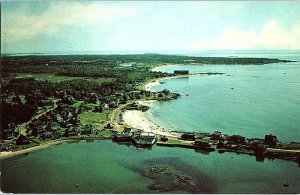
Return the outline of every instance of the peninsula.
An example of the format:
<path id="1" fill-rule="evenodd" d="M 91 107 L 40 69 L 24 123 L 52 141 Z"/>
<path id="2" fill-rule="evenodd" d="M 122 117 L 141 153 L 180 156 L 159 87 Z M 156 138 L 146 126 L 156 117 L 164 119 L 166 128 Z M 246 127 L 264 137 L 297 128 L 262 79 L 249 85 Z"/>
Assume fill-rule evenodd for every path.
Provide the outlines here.
<path id="1" fill-rule="evenodd" d="M 271 63 L 284 63 L 292 61 L 263 58 L 243 58 L 197 57 L 149 54 L 141 55 L 79 55 L 49 56 L 45 55 L 25 56 L 1 56 L 2 73 L 1 108 L 1 158 L 6 158 L 15 155 L 32 151 L 66 141 L 75 140 L 111 139 L 116 142 L 133 144 L 138 147 L 167 146 L 172 146 L 190 148 L 206 152 L 211 151 L 244 153 L 254 155 L 259 159 L 267 158 L 279 158 L 299 162 L 300 144 L 295 142 L 282 143 L 277 140 L 276 136 L 268 135 L 264 138 L 246 138 L 240 135 L 228 135 L 222 132 L 206 133 L 177 132 L 171 129 L 167 130 L 161 128 L 142 115 L 153 101 L 167 101 L 176 99 L 181 95 L 165 89 L 157 92 L 150 89 L 154 86 L 160 84 L 164 79 L 191 76 L 210 76 L 224 74 L 217 72 L 207 72 L 192 74 L 187 71 L 174 71 L 174 73 L 163 73 L 158 71 L 158 67 L 174 64 L 187 64 L 191 65 L 212 64 L 261 65 Z"/>

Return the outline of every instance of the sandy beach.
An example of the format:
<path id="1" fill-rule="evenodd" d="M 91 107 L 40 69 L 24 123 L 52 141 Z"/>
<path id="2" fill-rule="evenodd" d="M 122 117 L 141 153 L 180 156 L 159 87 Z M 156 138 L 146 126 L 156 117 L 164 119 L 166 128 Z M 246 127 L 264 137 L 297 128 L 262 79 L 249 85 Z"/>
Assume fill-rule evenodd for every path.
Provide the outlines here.
<path id="1" fill-rule="evenodd" d="M 129 110 L 124 112 L 123 117 L 124 120 L 126 124 L 134 128 L 141 129 L 145 131 L 145 132 L 149 132 L 154 133 L 158 135 L 161 135 L 173 137 L 179 137 L 178 133 L 171 132 L 159 126 L 149 119 L 144 112 L 135 110 Z M 148 83 L 144 86 L 145 90 L 155 92 L 155 90 L 153 90 L 153 86 L 154 87 L 161 84 L 161 81 L 170 79 L 175 78 L 187 77 L 192 76 L 196 76 L 203 75 L 203 72 L 198 74 L 180 75 L 161 78 L 159 79 L 153 80 Z M 139 104 L 144 105 L 151 107 L 151 104 L 156 101 L 152 100 L 150 101 L 138 101 Z M 153 71 L 160 71 L 160 69 L 169 66 L 175 66 L 172 64 L 168 64 L 170 65 L 165 65 L 156 67 L 151 70 Z"/>
<path id="2" fill-rule="evenodd" d="M 141 129 L 145 132 L 153 133 L 159 135 L 167 136 L 172 137 L 178 137 L 178 134 L 173 132 L 169 132 L 169 131 L 163 129 L 153 122 L 146 116 L 145 112 L 134 110 L 129 110 L 125 112 L 124 111 L 123 118 L 126 124 L 130 125 L 132 127 L 137 129 Z"/>
<path id="3" fill-rule="evenodd" d="M 175 64 L 166 64 L 164 65 L 155 67 L 150 70 L 154 72 L 159 72 L 160 70 L 160 69 L 171 66 L 175 66 Z"/>

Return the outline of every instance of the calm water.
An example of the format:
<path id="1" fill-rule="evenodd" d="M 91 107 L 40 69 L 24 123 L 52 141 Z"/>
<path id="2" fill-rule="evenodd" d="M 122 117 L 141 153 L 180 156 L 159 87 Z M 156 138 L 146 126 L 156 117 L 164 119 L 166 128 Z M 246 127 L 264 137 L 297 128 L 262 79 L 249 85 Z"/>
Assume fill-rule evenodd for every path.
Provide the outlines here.
<path id="1" fill-rule="evenodd" d="M 200 193 L 300 193 L 300 187 L 297 182 L 300 180 L 300 170 L 296 163 L 279 160 L 259 162 L 256 162 L 254 157 L 246 155 L 238 155 L 229 153 L 219 154 L 215 152 L 208 155 L 203 154 L 190 149 L 160 147 L 156 147 L 152 150 L 137 150 L 136 148 L 116 144 L 109 141 L 96 141 L 92 143 L 87 143 L 83 141 L 78 143 L 68 144 L 66 143 L 30 154 L 26 156 L 21 156 L 1 161 L 2 176 L 1 177 L 1 187 L 4 192 L 50 193 L 158 193 L 158 191 L 148 190 L 148 186 L 159 181 L 148 177 L 144 173 L 151 167 L 159 165 L 165 165 L 173 167 L 178 172 L 196 179 L 196 188 L 175 189 L 172 193 L 189 193 L 193 192 Z M 290 187 L 284 187 L 283 183 L 288 183 Z"/>
<path id="2" fill-rule="evenodd" d="M 300 62 L 293 62 L 295 63 L 259 65 L 250 65 L 246 66 L 238 65 L 204 65 L 200 66 L 186 65 L 177 65 L 164 68 L 160 71 L 167 72 L 173 72 L 174 69 L 188 69 L 191 73 L 204 72 L 221 72 L 225 75 L 195 76 L 167 80 L 167 82 L 154 88 L 156 90 L 168 89 L 183 95 L 177 100 L 165 102 L 154 103 L 152 109 L 148 112 L 148 116 L 158 124 L 167 128 L 189 131 L 204 132 L 211 132 L 218 130 L 228 134 L 238 134 L 250 137 L 262 137 L 266 134 L 271 133 L 277 135 L 281 141 L 300 141 Z M 290 59 L 299 59 L 299 56 L 289 56 Z"/>

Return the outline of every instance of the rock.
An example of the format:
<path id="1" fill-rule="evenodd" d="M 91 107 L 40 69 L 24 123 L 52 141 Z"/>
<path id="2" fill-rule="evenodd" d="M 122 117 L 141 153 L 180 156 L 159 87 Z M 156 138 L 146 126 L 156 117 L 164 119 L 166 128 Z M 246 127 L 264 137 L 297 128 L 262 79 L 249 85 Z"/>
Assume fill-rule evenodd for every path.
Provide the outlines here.
<path id="1" fill-rule="evenodd" d="M 174 189 L 168 186 L 166 186 L 159 184 L 155 183 L 149 186 L 148 187 L 149 190 L 157 190 L 161 192 L 168 192 L 174 190 Z"/>

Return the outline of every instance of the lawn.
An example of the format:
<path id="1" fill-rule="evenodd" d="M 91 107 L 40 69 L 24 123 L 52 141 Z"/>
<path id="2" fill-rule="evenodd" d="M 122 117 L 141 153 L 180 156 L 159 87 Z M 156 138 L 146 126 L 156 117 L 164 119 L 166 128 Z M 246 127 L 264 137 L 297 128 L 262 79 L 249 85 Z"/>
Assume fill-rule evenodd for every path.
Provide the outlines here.
<path id="1" fill-rule="evenodd" d="M 188 145 L 192 145 L 190 144 L 194 141 L 186 141 L 172 138 L 168 137 L 168 141 L 166 143 L 171 144 L 175 144 Z"/>
<path id="2" fill-rule="evenodd" d="M 103 132 L 102 130 L 100 134 L 104 137 L 110 137 L 112 135 L 111 131 L 105 130 L 103 130 Z"/>
<path id="3" fill-rule="evenodd" d="M 54 82 L 52 83 L 58 82 L 71 80 L 76 79 L 84 79 L 90 81 L 94 81 L 100 84 L 104 82 L 110 82 L 114 80 L 114 78 L 97 78 L 79 77 L 59 76 L 55 75 L 56 74 L 46 73 L 40 73 L 36 74 L 26 73 L 18 73 L 16 77 L 17 78 L 33 78 L 37 80 L 44 81 L 48 80 L 50 82 Z"/>
<path id="4" fill-rule="evenodd" d="M 106 121 L 107 116 L 110 112 L 111 111 L 107 110 L 101 113 L 93 112 L 87 112 L 80 114 L 79 115 L 80 121 L 82 125 L 91 124 L 102 124 L 100 123 Z"/>

